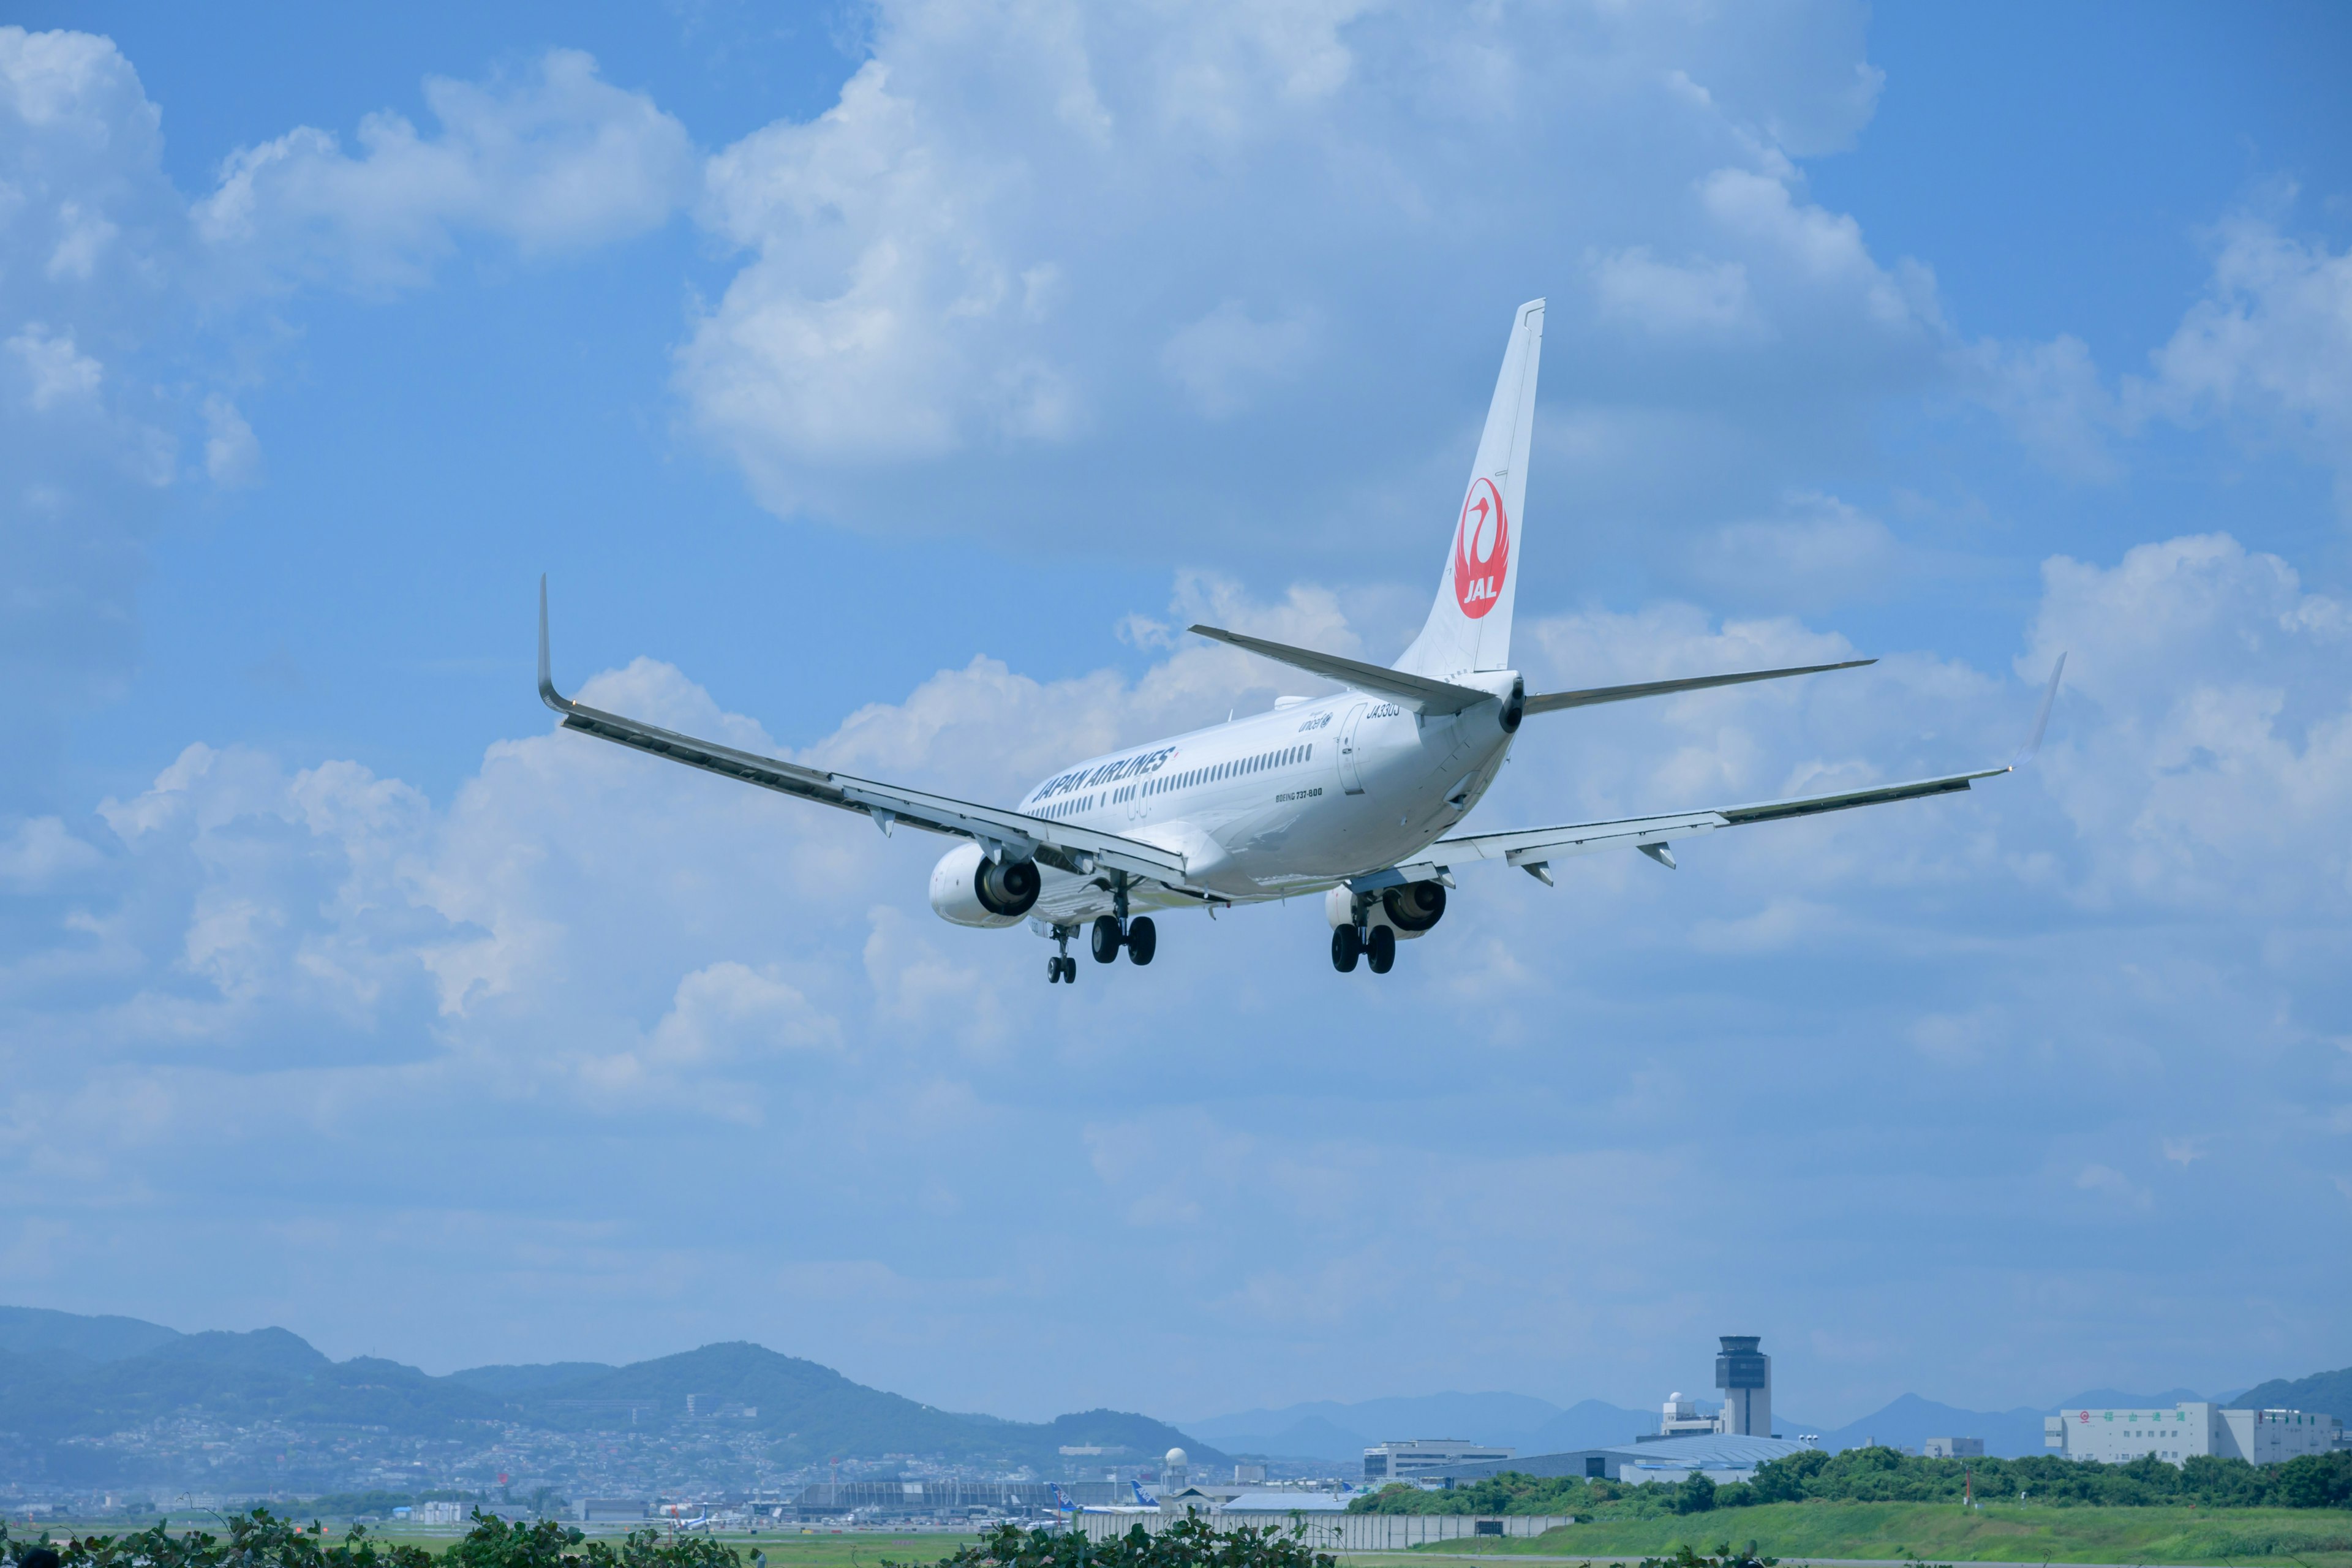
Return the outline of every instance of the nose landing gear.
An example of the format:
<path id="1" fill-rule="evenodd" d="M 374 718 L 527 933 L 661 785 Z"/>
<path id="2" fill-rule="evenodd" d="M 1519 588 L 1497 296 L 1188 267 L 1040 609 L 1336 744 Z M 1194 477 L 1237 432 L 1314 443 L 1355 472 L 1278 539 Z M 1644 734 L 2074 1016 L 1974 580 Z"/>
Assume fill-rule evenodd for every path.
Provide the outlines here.
<path id="1" fill-rule="evenodd" d="M 1055 924 L 1052 932 L 1060 951 L 1048 960 L 1048 984 L 1068 983 L 1075 984 L 1077 973 L 1076 961 L 1068 954 L 1068 943 L 1076 928 Z"/>

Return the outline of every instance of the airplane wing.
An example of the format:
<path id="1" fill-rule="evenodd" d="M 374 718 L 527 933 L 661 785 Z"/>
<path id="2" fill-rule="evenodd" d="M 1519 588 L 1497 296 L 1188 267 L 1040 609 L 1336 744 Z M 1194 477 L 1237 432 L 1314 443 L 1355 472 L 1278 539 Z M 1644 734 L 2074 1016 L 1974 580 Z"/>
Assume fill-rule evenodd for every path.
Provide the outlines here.
<path id="1" fill-rule="evenodd" d="M 1965 791 L 1976 781 L 2013 772 L 2038 751 L 2063 674 L 2064 657 L 2061 654 L 2046 689 L 2029 741 L 2008 764 L 1942 776 L 1836 793 L 1673 814 L 1450 837 L 1436 841 L 1413 862 L 1349 881 L 1359 893 L 1445 874 L 1452 865 L 1473 859 L 1499 859 L 1551 884 L 1547 864 L 1552 858 L 1621 847 L 1635 847 L 1672 869 L 1671 841 L 1720 829 Z"/>
<path id="2" fill-rule="evenodd" d="M 1079 875 L 1092 875 L 1098 866 L 1181 887 L 1185 872 L 1184 857 L 1154 845 L 1052 820 L 805 766 L 685 735 L 573 702 L 561 695 L 551 680 L 545 577 L 541 577 L 540 607 L 539 690 L 544 703 L 562 716 L 562 727 L 802 799 L 867 815 L 887 833 L 898 823 L 976 841 L 996 858 L 1032 858 Z"/>

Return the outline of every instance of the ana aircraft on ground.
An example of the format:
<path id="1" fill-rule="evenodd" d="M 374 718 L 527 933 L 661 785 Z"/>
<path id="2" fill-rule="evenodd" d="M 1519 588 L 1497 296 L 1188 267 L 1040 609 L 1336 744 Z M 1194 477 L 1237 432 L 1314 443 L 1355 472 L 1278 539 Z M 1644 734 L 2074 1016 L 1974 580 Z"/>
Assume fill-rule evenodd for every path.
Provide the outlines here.
<path id="1" fill-rule="evenodd" d="M 1455 835 L 1497 774 L 1527 718 L 1598 704 L 1861 667 L 1867 659 L 1545 693 L 1528 693 L 1509 656 L 1545 302 L 1520 306 L 1433 605 L 1420 636 L 1389 668 L 1197 625 L 1194 631 L 1343 686 L 1338 696 L 1279 700 L 1272 710 L 1084 761 L 1053 773 L 1011 808 L 970 802 L 729 748 L 569 701 L 551 682 L 544 578 L 541 586 L 539 689 L 565 727 L 787 795 L 868 816 L 886 833 L 901 824 L 963 840 L 934 866 L 929 896 L 940 917 L 973 928 L 1029 925 L 1055 943 L 1048 981 L 1076 983 L 1070 941 L 1084 932 L 1097 962 L 1150 963 L 1157 950 L 1153 911 L 1219 909 L 1321 893 L 1335 969 L 1389 971 L 1400 940 L 1422 937 L 1443 918 L 1456 867 L 1495 860 L 1552 884 L 1551 861 L 1605 849 L 1631 847 L 1672 868 L 1671 842 L 1728 827 L 1964 791 L 1975 781 L 2010 772 L 2039 744 L 2064 660 L 2053 671 L 2026 747 L 2009 764 L 1833 794 L 1509 831 Z"/>

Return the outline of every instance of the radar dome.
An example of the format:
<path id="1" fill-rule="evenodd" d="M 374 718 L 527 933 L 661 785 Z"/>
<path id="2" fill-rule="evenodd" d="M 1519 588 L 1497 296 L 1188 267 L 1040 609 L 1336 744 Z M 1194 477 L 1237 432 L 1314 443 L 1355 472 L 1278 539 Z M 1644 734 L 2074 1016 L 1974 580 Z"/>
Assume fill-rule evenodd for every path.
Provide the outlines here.
<path id="1" fill-rule="evenodd" d="M 1169 1449 L 1164 1458 L 1164 1463 L 1170 1466 L 1186 1466 L 1189 1462 L 1189 1456 L 1181 1447 Z"/>

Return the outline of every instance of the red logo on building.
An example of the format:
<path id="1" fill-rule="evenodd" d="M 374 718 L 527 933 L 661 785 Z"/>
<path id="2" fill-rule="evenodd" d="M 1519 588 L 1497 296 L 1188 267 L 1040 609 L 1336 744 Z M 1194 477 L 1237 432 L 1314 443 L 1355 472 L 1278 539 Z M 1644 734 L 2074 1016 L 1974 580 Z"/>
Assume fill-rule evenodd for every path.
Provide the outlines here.
<path id="1" fill-rule="evenodd" d="M 1491 479 L 1481 477 L 1473 480 L 1463 508 L 1454 560 L 1454 581 L 1459 606 L 1465 616 L 1475 620 L 1489 613 L 1499 597 L 1507 574 L 1509 556 L 1509 527 L 1500 495 Z"/>

